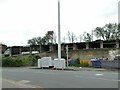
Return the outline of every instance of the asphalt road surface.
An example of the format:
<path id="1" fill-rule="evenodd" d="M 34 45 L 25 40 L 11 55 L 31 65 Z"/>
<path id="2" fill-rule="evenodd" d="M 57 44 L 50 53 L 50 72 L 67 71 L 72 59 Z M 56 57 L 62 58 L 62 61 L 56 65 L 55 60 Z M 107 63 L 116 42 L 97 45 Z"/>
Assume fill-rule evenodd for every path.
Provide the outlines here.
<path id="1" fill-rule="evenodd" d="M 2 87 L 5 88 L 12 88 L 16 87 L 21 88 L 118 88 L 118 82 L 120 81 L 118 77 L 118 72 L 108 71 L 74 71 L 56 70 L 50 70 L 38 69 L 20 68 L 3 68 L 2 71 L 2 82 L 3 80 Z"/>

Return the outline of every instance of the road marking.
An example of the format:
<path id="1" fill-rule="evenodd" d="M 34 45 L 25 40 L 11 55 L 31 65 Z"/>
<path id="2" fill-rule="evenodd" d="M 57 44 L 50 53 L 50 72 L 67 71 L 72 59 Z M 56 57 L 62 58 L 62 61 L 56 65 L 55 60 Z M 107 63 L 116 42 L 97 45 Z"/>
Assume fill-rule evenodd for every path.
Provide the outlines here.
<path id="1" fill-rule="evenodd" d="M 109 73 L 112 74 L 117 74 L 118 75 L 120 73 Z"/>
<path id="2" fill-rule="evenodd" d="M 56 73 L 52 73 L 48 72 L 49 73 L 45 72 L 34 72 L 32 73 L 36 73 L 39 74 L 37 73 L 46 74 L 54 74 Z"/>
<path id="3" fill-rule="evenodd" d="M 120 82 L 120 80 L 110 79 L 101 78 L 95 77 L 87 77 L 76 75 L 75 76 L 75 77 L 85 79 L 89 78 L 92 79 L 96 79 L 109 81 L 115 81 Z"/>
<path id="4" fill-rule="evenodd" d="M 74 77 L 83 78 L 83 76 L 74 75 L 76 76 Z"/>
<path id="5" fill-rule="evenodd" d="M 72 73 L 75 71 L 63 71 L 66 72 L 71 72 L 69 73 L 73 72 Z"/>
<path id="6" fill-rule="evenodd" d="M 5 79 L 2 78 L 3 81 L 7 82 L 16 86 L 18 86 L 18 88 L 42 88 L 44 87 L 34 85 L 23 83 L 17 82 L 19 81 L 10 80 L 3 78 Z M 10 88 L 11 88 L 11 87 L 10 86 Z"/>
<path id="7" fill-rule="evenodd" d="M 30 83 L 31 81 L 26 80 L 22 80 L 18 82 L 21 83 L 25 83 L 23 84 L 27 83 Z"/>
<path id="8" fill-rule="evenodd" d="M 102 76 L 104 74 L 94 74 L 97 76 Z"/>

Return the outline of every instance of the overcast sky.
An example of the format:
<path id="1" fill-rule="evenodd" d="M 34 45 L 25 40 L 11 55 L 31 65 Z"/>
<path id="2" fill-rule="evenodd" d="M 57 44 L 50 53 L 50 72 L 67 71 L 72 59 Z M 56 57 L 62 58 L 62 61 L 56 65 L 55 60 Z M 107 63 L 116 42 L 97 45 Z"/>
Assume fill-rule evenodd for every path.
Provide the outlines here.
<path id="1" fill-rule="evenodd" d="M 14 46 L 14 45 L 18 46 L 23 45 L 27 45 L 27 44 L 28 39 L 32 39 L 31 38 L 40 36 L 43 37 L 47 32 L 48 31 L 54 30 L 56 33 L 57 35 L 58 25 L 58 5 L 58 0 L 0 0 L 0 42 L 5 44 L 9 46 Z M 77 36 L 81 35 L 85 32 L 89 32 L 89 33 L 97 27 L 99 26 L 103 26 L 107 23 L 113 23 L 118 22 L 118 1 L 120 0 L 60 0 L 60 2 L 61 8 L 60 6 L 61 12 L 61 39 L 62 41 L 64 36 L 65 38 L 67 35 L 68 30 L 72 32 Z"/>

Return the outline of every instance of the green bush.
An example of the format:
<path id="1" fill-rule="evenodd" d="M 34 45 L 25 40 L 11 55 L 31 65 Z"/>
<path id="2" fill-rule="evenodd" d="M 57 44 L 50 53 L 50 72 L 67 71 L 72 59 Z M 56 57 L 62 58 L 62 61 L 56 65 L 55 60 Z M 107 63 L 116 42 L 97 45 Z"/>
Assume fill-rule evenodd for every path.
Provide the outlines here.
<path id="1" fill-rule="evenodd" d="M 80 67 L 80 59 L 78 57 L 75 61 L 75 64 L 69 64 L 69 66 L 73 66 Z"/>
<path id="2" fill-rule="evenodd" d="M 26 56 L 18 56 L 17 58 L 22 61 L 22 66 L 30 66 L 29 61 L 29 59 L 28 55 L 24 55 Z"/>
<path id="3" fill-rule="evenodd" d="M 78 57 L 76 60 L 76 64 L 80 65 L 78 64 L 80 64 L 80 59 Z"/>
<path id="4" fill-rule="evenodd" d="M 29 66 L 33 66 L 37 65 L 37 60 L 41 57 L 38 55 L 26 55 L 22 56 L 18 56 L 12 57 L 14 56 L 10 57 L 3 57 L 2 60 L 2 66 L 5 67 L 16 67 Z"/>
<path id="5" fill-rule="evenodd" d="M 23 66 L 23 61 L 20 59 L 16 59 L 15 64 L 16 68 L 17 67 Z"/>
<path id="6" fill-rule="evenodd" d="M 61 58 L 65 58 L 63 59 L 67 60 L 67 56 L 65 51 L 62 51 L 61 54 Z"/>
<path id="7" fill-rule="evenodd" d="M 32 55 L 30 56 L 29 57 L 30 65 L 33 66 L 37 65 L 37 62 L 39 58 L 42 58 L 38 55 Z"/>
<path id="8" fill-rule="evenodd" d="M 15 63 L 15 58 L 9 57 L 5 57 L 3 58 L 2 59 L 2 66 L 6 66 L 4 67 L 8 66 L 6 67 L 11 67 L 15 65 L 16 61 Z"/>

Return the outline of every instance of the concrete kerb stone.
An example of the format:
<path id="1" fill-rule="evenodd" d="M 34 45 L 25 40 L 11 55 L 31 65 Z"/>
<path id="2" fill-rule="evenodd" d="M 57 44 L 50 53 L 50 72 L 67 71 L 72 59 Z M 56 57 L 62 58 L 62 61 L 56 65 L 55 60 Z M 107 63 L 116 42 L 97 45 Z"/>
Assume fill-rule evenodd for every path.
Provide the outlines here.
<path id="1" fill-rule="evenodd" d="M 118 73 L 119 69 L 114 69 L 100 68 L 96 68 L 88 67 L 90 68 L 86 67 L 66 67 L 65 69 L 55 68 L 43 68 L 33 67 L 29 67 L 29 69 L 37 69 L 50 70 L 61 70 L 74 71 L 117 71 Z"/>
<path id="2" fill-rule="evenodd" d="M 97 69 L 91 68 L 87 68 L 81 67 L 83 68 L 75 67 L 66 67 L 65 69 L 55 68 L 43 68 L 33 67 L 29 67 L 29 69 L 38 69 L 51 70 L 61 70 L 74 71 L 104 71 L 106 69 Z"/>

